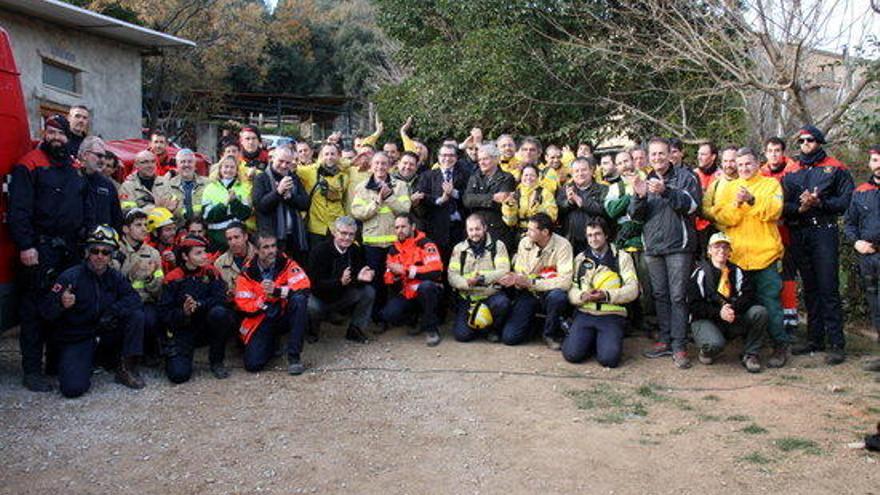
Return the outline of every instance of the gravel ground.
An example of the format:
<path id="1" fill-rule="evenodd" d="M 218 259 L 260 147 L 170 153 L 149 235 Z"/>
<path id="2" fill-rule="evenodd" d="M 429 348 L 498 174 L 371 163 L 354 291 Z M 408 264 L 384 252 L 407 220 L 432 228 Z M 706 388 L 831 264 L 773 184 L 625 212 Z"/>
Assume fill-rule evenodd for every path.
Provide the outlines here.
<path id="1" fill-rule="evenodd" d="M 109 372 L 96 375 L 91 392 L 77 400 L 65 400 L 58 394 L 34 394 L 21 389 L 16 336 L 10 332 L 0 336 L 0 430 L 0 494 L 63 494 L 372 493 L 390 494 L 489 493 L 880 493 L 880 456 L 848 448 L 880 420 L 880 384 L 859 370 L 858 358 L 832 370 L 821 364 L 821 356 L 795 358 L 792 367 L 749 376 L 735 360 L 735 348 L 717 364 L 679 372 L 669 361 L 650 361 L 636 355 L 650 344 L 644 338 L 627 339 L 623 367 L 606 371 L 593 362 L 572 366 L 538 343 L 513 348 L 485 343 L 459 344 L 448 338 L 436 349 L 396 328 L 364 346 L 344 342 L 341 328 L 327 327 L 329 335 L 306 349 L 307 375 L 289 377 L 280 358 L 267 371 L 252 375 L 241 369 L 240 350 L 230 345 L 227 363 L 236 367 L 230 379 L 218 382 L 207 371 L 205 350 L 196 355 L 200 366 L 192 382 L 174 387 L 154 369 L 145 370 L 148 388 L 133 392 L 114 383 Z"/>

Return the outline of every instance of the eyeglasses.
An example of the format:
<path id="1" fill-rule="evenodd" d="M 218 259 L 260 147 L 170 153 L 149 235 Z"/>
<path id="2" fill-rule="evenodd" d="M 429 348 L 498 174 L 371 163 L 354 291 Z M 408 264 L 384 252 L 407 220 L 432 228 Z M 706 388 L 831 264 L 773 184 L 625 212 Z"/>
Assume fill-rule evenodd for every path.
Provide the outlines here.
<path id="1" fill-rule="evenodd" d="M 97 255 L 110 256 L 114 253 L 111 249 L 91 248 L 90 248 L 88 252 L 92 255 Z"/>
<path id="2" fill-rule="evenodd" d="M 797 142 L 800 144 L 808 143 L 812 143 L 816 142 L 816 138 L 809 136 L 807 137 L 803 137 L 798 139 Z"/>

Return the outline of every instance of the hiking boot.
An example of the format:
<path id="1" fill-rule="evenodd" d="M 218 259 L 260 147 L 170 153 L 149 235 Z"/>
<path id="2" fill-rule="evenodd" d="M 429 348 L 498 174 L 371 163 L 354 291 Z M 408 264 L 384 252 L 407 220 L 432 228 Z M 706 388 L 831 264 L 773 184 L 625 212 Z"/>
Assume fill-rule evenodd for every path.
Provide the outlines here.
<path id="1" fill-rule="evenodd" d="M 791 348 L 791 354 L 796 356 L 810 354 L 817 352 L 823 351 L 824 348 L 811 342 L 807 342 L 796 345 Z"/>
<path id="2" fill-rule="evenodd" d="M 387 322 L 383 322 L 379 325 L 376 325 L 373 330 L 373 334 L 375 335 L 379 335 L 384 333 L 388 331 L 389 330 L 389 326 Z"/>
<path id="3" fill-rule="evenodd" d="M 673 353 L 670 345 L 666 343 L 658 342 L 649 350 L 644 352 L 643 356 L 651 359 L 669 356 L 673 356 Z"/>
<path id="4" fill-rule="evenodd" d="M 313 344 L 319 341 L 320 327 L 320 321 L 314 319 L 310 319 L 304 338 L 306 343 Z"/>
<path id="5" fill-rule="evenodd" d="M 223 363 L 212 363 L 210 366 L 210 370 L 213 375 L 216 379 L 225 379 L 229 377 L 230 373 Z"/>
<path id="6" fill-rule="evenodd" d="M 498 332 L 494 331 L 490 331 L 486 336 L 487 341 L 491 343 L 497 343 L 501 341 L 501 338 Z"/>
<path id="7" fill-rule="evenodd" d="M 787 345 L 781 345 L 775 348 L 772 353 L 768 360 L 767 364 L 767 368 L 782 368 L 787 362 L 789 353 L 789 349 Z"/>
<path id="8" fill-rule="evenodd" d="M 50 392 L 53 388 L 51 382 L 42 373 L 28 373 L 23 376 L 23 385 L 29 390 L 33 392 Z"/>
<path id="9" fill-rule="evenodd" d="M 750 373 L 759 373 L 762 369 L 760 361 L 757 355 L 751 354 L 746 354 L 742 359 L 742 364 L 746 369 Z"/>
<path id="10" fill-rule="evenodd" d="M 863 370 L 867 371 L 880 372 L 880 358 L 873 358 L 863 364 Z"/>
<path id="11" fill-rule="evenodd" d="M 558 351 L 561 349 L 561 345 L 557 340 L 550 336 L 545 336 L 544 339 L 543 339 L 546 345 L 549 349 L 554 351 Z"/>
<path id="12" fill-rule="evenodd" d="M 825 357 L 825 363 L 832 366 L 844 363 L 846 357 L 845 353 L 843 349 L 831 348 L 827 353 Z"/>
<path id="13" fill-rule="evenodd" d="M 698 359 L 701 364 L 705 365 L 709 365 L 713 364 L 716 356 L 717 352 L 711 350 L 711 349 L 702 347 L 699 351 Z"/>
<path id="14" fill-rule="evenodd" d="M 436 330 L 431 331 L 426 331 L 426 345 L 430 347 L 436 346 L 441 342 L 441 338 L 440 333 Z"/>
<path id="15" fill-rule="evenodd" d="M 120 384 L 132 389 L 141 389 L 145 387 L 145 383 L 137 368 L 137 357 L 126 357 L 121 360 L 115 374 L 115 381 Z"/>
<path id="16" fill-rule="evenodd" d="M 302 363 L 299 357 L 294 358 L 290 358 L 288 362 L 288 366 L 287 370 L 289 374 L 294 376 L 303 374 L 305 370 L 305 366 Z"/>
<path id="17" fill-rule="evenodd" d="M 687 369 L 691 367 L 691 361 L 688 355 L 687 351 L 679 351 L 672 354 L 673 361 L 676 367 L 680 369 Z"/>
<path id="18" fill-rule="evenodd" d="M 349 326 L 344 339 L 354 342 L 364 344 L 368 342 L 368 338 L 367 337 L 362 330 L 357 327 L 353 326 Z"/>

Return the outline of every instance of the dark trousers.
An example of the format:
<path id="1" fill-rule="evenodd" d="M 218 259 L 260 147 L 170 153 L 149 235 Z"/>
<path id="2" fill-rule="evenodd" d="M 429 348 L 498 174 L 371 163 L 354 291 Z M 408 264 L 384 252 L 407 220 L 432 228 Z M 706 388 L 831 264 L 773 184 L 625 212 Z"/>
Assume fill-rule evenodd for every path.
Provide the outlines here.
<path id="1" fill-rule="evenodd" d="M 473 328 L 468 325 L 469 312 L 471 303 L 463 298 L 459 298 L 457 304 L 455 320 L 452 331 L 456 340 L 460 342 L 469 342 L 480 336 L 484 336 L 491 332 L 497 332 L 503 328 L 509 313 L 511 304 L 510 299 L 502 292 L 498 292 L 483 300 L 488 307 L 491 314 L 493 323 L 489 328 L 478 330 Z"/>
<path id="2" fill-rule="evenodd" d="M 708 354 L 713 355 L 722 351 L 729 339 L 742 335 L 745 339 L 743 355 L 757 355 L 760 351 L 767 332 L 769 316 L 767 310 L 762 306 L 756 305 L 749 308 L 745 314 L 738 315 L 733 324 L 716 320 L 697 320 L 691 323 L 695 345 Z"/>
<path id="3" fill-rule="evenodd" d="M 384 275 L 388 250 L 388 247 L 364 246 L 365 263 L 376 272 L 371 285 L 374 289 L 375 297 L 375 301 L 372 310 L 371 317 L 374 322 L 379 322 L 381 318 L 381 310 L 385 306 L 387 299 L 387 289 L 384 282 Z M 358 274 L 352 274 L 353 278 Z"/>
<path id="4" fill-rule="evenodd" d="M 594 354 L 598 363 L 605 367 L 614 368 L 618 366 L 621 357 L 624 332 L 626 325 L 626 318 L 619 315 L 592 315 L 577 311 L 568 335 L 563 342 L 561 350 L 565 360 L 574 363 L 582 362 Z"/>
<path id="5" fill-rule="evenodd" d="M 244 367 L 247 371 L 254 372 L 262 370 L 274 356 L 275 350 L 279 335 L 288 333 L 287 354 L 289 360 L 299 359 L 302 350 L 303 340 L 308 322 L 307 306 L 309 295 L 302 292 L 297 292 L 288 296 L 287 305 L 284 311 L 270 317 L 268 315 L 260 324 L 252 335 L 249 342 L 245 346 L 243 357 Z"/>
<path id="6" fill-rule="evenodd" d="M 530 337 L 536 314 L 542 309 L 546 316 L 543 329 L 543 336 L 553 338 L 557 337 L 560 320 L 564 317 L 569 305 L 566 291 L 556 289 L 549 291 L 535 294 L 525 290 L 518 290 L 512 304 L 510 315 L 503 328 L 501 338 L 506 345 L 517 345 L 527 341 Z"/>
<path id="7" fill-rule="evenodd" d="M 222 364 L 225 357 L 225 349 L 227 340 L 234 330 L 236 319 L 232 311 L 219 305 L 196 312 L 188 322 L 183 322 L 173 329 L 173 335 L 166 343 L 166 374 L 172 383 L 182 383 L 187 381 L 192 377 L 194 351 L 197 346 L 207 341 L 209 347 L 209 364 Z"/>
<path id="8" fill-rule="evenodd" d="M 839 238 L 838 229 L 836 225 L 796 227 L 791 229 L 792 242 L 790 247 L 803 283 L 804 294 L 808 317 L 808 339 L 814 346 L 821 349 L 825 348 L 826 338 L 830 347 L 842 350 L 845 345 L 838 274 L 839 266 Z"/>
<path id="9" fill-rule="evenodd" d="M 156 305 L 152 303 L 143 303 L 144 323 L 144 330 L 143 334 L 144 340 L 144 354 L 155 356 L 159 354 L 161 349 L 161 341 L 163 337 L 163 326 L 159 318 Z"/>
<path id="10" fill-rule="evenodd" d="M 859 255 L 859 270 L 865 296 L 870 312 L 871 321 L 875 330 L 880 330 L 880 254 L 875 253 L 867 255 Z"/>
<path id="11" fill-rule="evenodd" d="M 97 361 L 112 366 L 116 366 L 120 357 L 128 357 L 141 356 L 143 348 L 144 313 L 139 310 L 128 315 L 125 321 L 119 324 L 117 328 L 106 332 L 102 332 L 99 336 L 75 341 L 61 341 L 57 343 L 58 353 L 58 378 L 60 391 L 65 397 L 76 398 L 86 393 L 90 389 L 92 371 Z"/>
<path id="12" fill-rule="evenodd" d="M 396 295 L 389 299 L 381 314 L 381 319 L 391 325 L 398 325 L 406 321 L 407 317 L 416 314 L 421 314 L 420 325 L 421 330 L 425 332 L 432 332 L 437 331 L 439 322 L 438 313 L 438 304 L 442 294 L 442 285 L 431 281 L 424 281 L 419 284 L 416 297 L 412 299 L 407 299 L 401 294 Z"/>
<path id="13" fill-rule="evenodd" d="M 338 313 L 351 314 L 350 326 L 363 330 L 368 326 L 375 299 L 375 291 L 371 285 L 349 285 L 336 297 L 331 300 L 324 300 L 317 297 L 314 293 L 309 297 L 308 306 L 309 323 L 311 331 L 317 332 L 321 322 L 329 318 L 331 314 Z"/>
<path id="14" fill-rule="evenodd" d="M 689 313 L 686 297 L 693 259 L 691 253 L 676 253 L 659 256 L 644 255 L 644 259 L 648 268 L 654 299 L 659 330 L 658 341 L 666 344 L 670 344 L 673 351 L 677 352 L 686 350 L 687 328 Z"/>

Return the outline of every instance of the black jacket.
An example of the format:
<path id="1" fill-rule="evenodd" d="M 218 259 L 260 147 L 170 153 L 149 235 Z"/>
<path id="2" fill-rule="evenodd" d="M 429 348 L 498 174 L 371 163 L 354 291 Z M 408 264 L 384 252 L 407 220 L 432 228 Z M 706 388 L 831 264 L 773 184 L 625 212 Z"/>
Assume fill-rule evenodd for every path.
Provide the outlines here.
<path id="1" fill-rule="evenodd" d="M 437 204 L 437 200 L 443 195 L 442 185 L 444 181 L 443 171 L 438 168 L 429 171 L 423 174 L 418 189 L 426 195 L 421 202 L 426 213 L 426 222 L 425 231 L 428 237 L 432 239 L 440 246 L 446 247 L 451 251 L 453 235 L 450 231 L 451 226 L 451 216 L 457 211 L 462 223 L 466 218 L 466 214 L 463 199 L 470 175 L 464 168 L 457 163 L 452 168 L 452 183 L 458 197 L 453 197 L 441 204 Z M 457 228 L 462 228 L 460 224 Z"/>
<path id="2" fill-rule="evenodd" d="M 648 193 L 645 197 L 633 196 L 629 206 L 628 213 L 633 220 L 643 222 L 644 253 L 655 256 L 677 253 L 694 252 L 696 248 L 696 236 L 694 218 L 702 202 L 702 191 L 696 176 L 690 171 L 682 167 L 675 167 L 670 165 L 665 176 L 661 177 L 655 170 L 650 173 L 646 179 L 663 178 L 666 188 L 662 195 Z"/>
<path id="3" fill-rule="evenodd" d="M 227 298 L 227 287 L 218 270 L 213 265 L 208 264 L 192 272 L 184 267 L 177 267 L 165 275 L 163 288 L 157 310 L 163 323 L 174 329 L 184 328 L 188 326 L 191 318 L 186 316 L 183 311 L 183 304 L 188 294 L 199 303 L 198 312 L 206 312 L 214 307 L 223 305 Z"/>
<path id="4" fill-rule="evenodd" d="M 54 322 L 55 338 L 67 342 L 81 340 L 95 336 L 99 320 L 105 316 L 111 316 L 119 320 L 123 320 L 134 311 L 142 309 L 141 299 L 126 277 L 116 270 L 108 268 L 103 274 L 99 275 L 89 268 L 85 261 L 61 273 L 51 291 L 46 295 L 42 305 L 42 316 L 46 319 Z M 65 310 L 61 304 L 61 296 L 69 286 L 76 297 L 74 306 Z"/>
<path id="5" fill-rule="evenodd" d="M 271 167 L 255 176 L 252 192 L 252 202 L 254 206 L 259 231 L 273 234 L 281 241 L 293 244 L 294 249 L 301 250 L 308 249 L 306 224 L 300 212 L 308 212 L 310 201 L 309 194 L 296 174 L 289 174 L 294 183 L 290 196 L 286 198 L 279 195 L 273 185 L 273 179 L 276 184 L 283 178 L 276 175 L 270 178 L 269 174 L 274 174 Z M 279 209 L 284 204 L 290 209 L 293 222 L 293 229 L 290 236 L 278 231 L 279 221 Z"/>
<path id="6" fill-rule="evenodd" d="M 89 186 L 89 192 L 94 209 L 94 224 L 97 225 L 108 225 L 115 229 L 120 235 L 123 221 L 123 216 L 118 196 L 118 192 L 113 182 L 102 174 L 97 172 L 85 175 Z M 91 231 L 94 225 L 88 228 L 87 230 Z"/>
<path id="7" fill-rule="evenodd" d="M 690 279 L 688 294 L 688 299 L 692 320 L 709 320 L 721 322 L 720 313 L 723 304 L 731 304 L 737 317 L 743 316 L 748 309 L 753 305 L 755 294 L 753 286 L 747 274 L 735 264 L 728 262 L 731 291 L 731 297 L 727 299 L 717 292 L 721 270 L 717 268 L 708 260 L 702 260 L 698 264 Z"/>
<path id="8" fill-rule="evenodd" d="M 844 233 L 848 241 L 852 243 L 859 240 L 864 240 L 874 243 L 876 248 L 880 248 L 880 186 L 872 180 L 862 184 L 856 189 L 852 196 L 851 202 L 845 217 Z"/>
<path id="9" fill-rule="evenodd" d="M 495 239 L 503 241 L 511 253 L 517 248 L 511 235 L 511 230 L 503 221 L 501 211 L 501 204 L 493 201 L 492 196 L 499 192 L 513 192 L 516 188 L 516 181 L 512 175 L 498 168 L 491 177 L 487 177 L 479 170 L 470 176 L 464 193 L 463 204 L 473 213 L 480 213 L 486 219 L 490 235 Z"/>
<path id="10" fill-rule="evenodd" d="M 312 294 L 321 300 L 328 301 L 339 296 L 344 288 L 340 280 L 345 269 L 350 266 L 352 280 L 348 286 L 358 286 L 363 284 L 357 280 L 357 275 L 366 263 L 361 247 L 355 244 L 351 245 L 344 254 L 339 252 L 332 238 L 310 248 L 307 272 L 312 285 Z M 375 277 L 383 277 L 382 273 L 376 273 Z"/>
<path id="11" fill-rule="evenodd" d="M 783 180 L 784 200 L 783 213 L 787 224 L 793 227 L 807 225 L 813 220 L 825 224 L 836 224 L 836 217 L 844 213 L 850 204 L 854 188 L 854 184 L 852 176 L 842 163 L 831 157 L 827 157 L 813 166 L 805 167 L 800 170 L 786 174 Z M 805 190 L 818 190 L 821 204 L 802 213 L 798 212 L 800 205 L 800 196 Z"/>
<path id="12" fill-rule="evenodd" d="M 575 203 L 570 203 L 567 198 L 566 187 L 561 187 L 557 190 L 556 199 L 559 210 L 560 222 L 563 226 L 561 234 L 574 244 L 586 242 L 585 228 L 588 221 L 597 217 L 606 217 L 604 202 L 608 190 L 607 186 L 593 182 L 587 188 L 581 189 L 575 186 L 576 193 L 582 200 L 582 204 L 579 208 Z"/>

